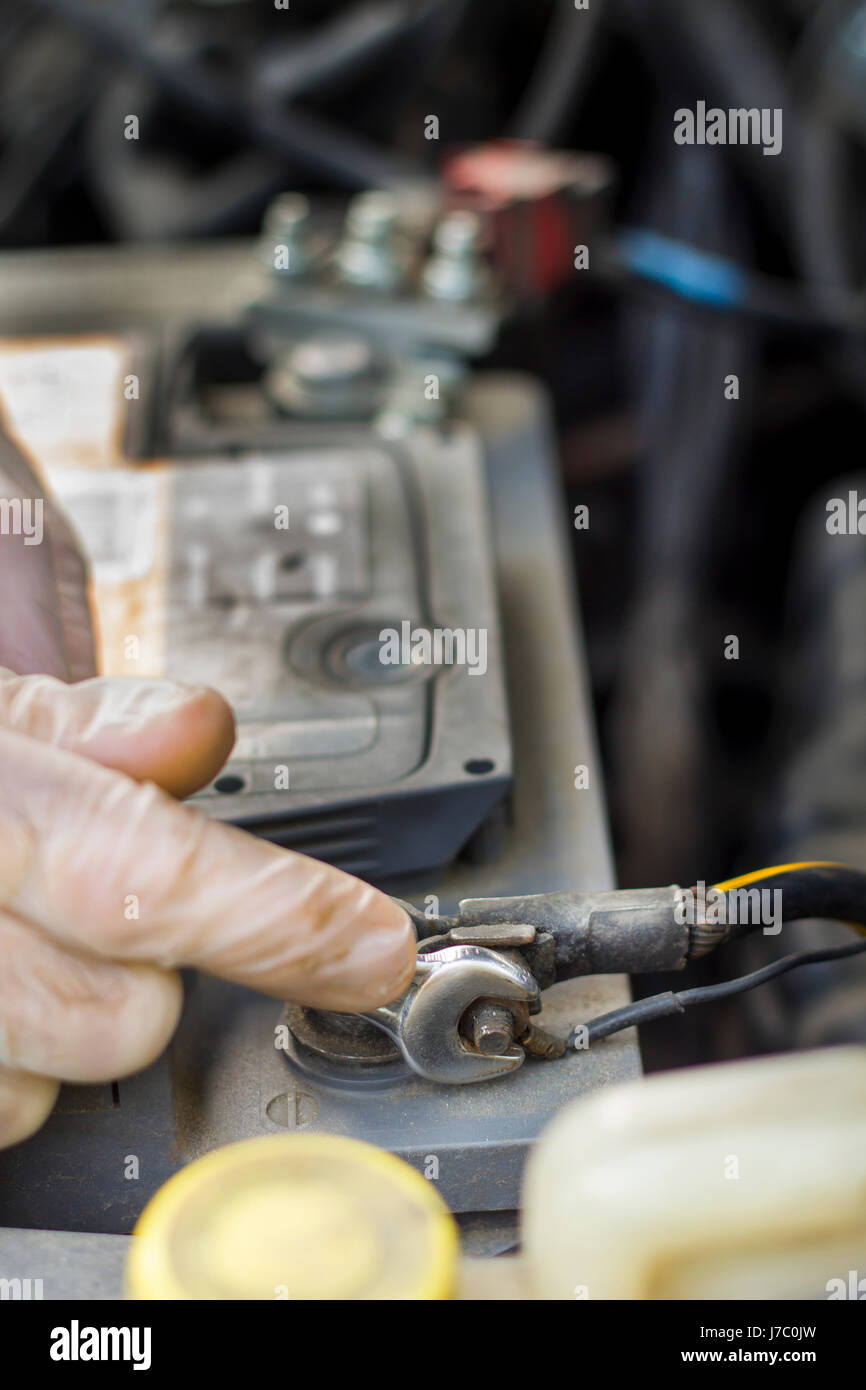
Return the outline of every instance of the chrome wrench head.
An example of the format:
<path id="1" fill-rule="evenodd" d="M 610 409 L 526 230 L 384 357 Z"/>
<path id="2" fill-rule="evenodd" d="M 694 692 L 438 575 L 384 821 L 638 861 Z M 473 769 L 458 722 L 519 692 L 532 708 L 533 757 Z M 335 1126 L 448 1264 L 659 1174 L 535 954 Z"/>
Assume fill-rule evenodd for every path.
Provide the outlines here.
<path id="1" fill-rule="evenodd" d="M 481 1055 L 468 1049 L 458 1029 L 465 1011 L 481 997 L 534 1005 L 539 997 L 538 985 L 527 967 L 488 948 L 471 945 L 456 945 L 419 955 L 414 980 L 401 998 L 363 1016 L 393 1038 L 413 1071 L 429 1080 L 443 1084 L 462 1084 L 490 1079 L 518 1069 L 526 1055 L 520 1047 L 512 1047 L 500 1055 Z"/>

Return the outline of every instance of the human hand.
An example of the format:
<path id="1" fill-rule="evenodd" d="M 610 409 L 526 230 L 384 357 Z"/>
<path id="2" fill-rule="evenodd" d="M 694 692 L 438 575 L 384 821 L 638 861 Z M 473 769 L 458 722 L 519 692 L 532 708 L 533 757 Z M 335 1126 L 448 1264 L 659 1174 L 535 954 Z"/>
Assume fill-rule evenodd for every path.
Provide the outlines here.
<path id="1" fill-rule="evenodd" d="M 16 1143 L 38 1129 L 54 1103 L 59 1081 L 104 1082 L 144 1068 L 163 1050 L 177 1022 L 181 1005 L 180 966 L 190 965 L 280 998 L 328 1009 L 357 1012 L 390 1001 L 406 988 L 414 970 L 414 934 L 407 916 L 391 898 L 338 870 L 255 838 L 172 800 L 212 779 L 233 744 L 232 712 L 216 692 L 151 681 L 96 679 L 71 685 L 46 677 L 0 672 L 0 1061 L 0 1146 Z"/>

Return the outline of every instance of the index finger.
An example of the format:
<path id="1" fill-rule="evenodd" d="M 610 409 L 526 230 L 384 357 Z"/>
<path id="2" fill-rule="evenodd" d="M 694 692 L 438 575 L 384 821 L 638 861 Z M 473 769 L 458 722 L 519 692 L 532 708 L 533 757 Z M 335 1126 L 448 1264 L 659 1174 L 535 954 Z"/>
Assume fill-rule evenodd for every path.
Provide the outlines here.
<path id="1" fill-rule="evenodd" d="M 352 1012 L 375 1007 L 399 996 L 414 971 L 415 935 L 406 914 L 390 897 L 339 870 L 214 821 L 174 801 L 150 783 L 140 784 L 117 772 L 8 730 L 0 730 L 0 904 L 33 922 L 57 939 L 103 957 L 150 962 L 169 968 L 192 965 L 275 996 L 326 1009 Z"/>

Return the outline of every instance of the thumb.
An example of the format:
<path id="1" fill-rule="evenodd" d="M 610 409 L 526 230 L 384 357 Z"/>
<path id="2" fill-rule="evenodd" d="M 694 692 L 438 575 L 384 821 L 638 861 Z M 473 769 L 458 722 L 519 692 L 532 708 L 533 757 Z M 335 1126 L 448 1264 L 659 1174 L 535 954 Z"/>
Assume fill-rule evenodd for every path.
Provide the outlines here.
<path id="1" fill-rule="evenodd" d="M 180 799 L 212 780 L 227 758 L 234 741 L 234 720 L 229 706 L 215 690 L 163 681 L 128 678 L 94 678 L 71 685 L 49 676 L 16 676 L 0 667 L 0 725 L 125 773 L 137 781 L 150 780 Z"/>

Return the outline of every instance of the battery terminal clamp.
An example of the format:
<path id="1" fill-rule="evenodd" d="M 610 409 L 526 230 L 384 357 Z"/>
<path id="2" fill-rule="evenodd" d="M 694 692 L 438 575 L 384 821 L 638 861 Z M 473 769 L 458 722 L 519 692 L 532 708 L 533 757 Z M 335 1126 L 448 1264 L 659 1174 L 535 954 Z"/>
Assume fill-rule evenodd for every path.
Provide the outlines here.
<path id="1" fill-rule="evenodd" d="M 462 900 L 456 917 L 427 917 L 409 903 L 401 902 L 419 935 L 418 970 L 408 990 L 394 1002 L 362 1016 L 390 1036 L 413 1071 L 429 1080 L 457 1085 L 491 1078 L 516 1070 L 528 1056 L 549 1060 L 564 1056 L 568 1041 L 554 1036 L 531 1021 L 541 1008 L 540 992 L 555 982 L 585 974 L 680 968 L 687 961 L 688 927 L 677 922 L 675 909 L 682 896 L 678 887 L 661 889 L 584 894 L 564 892 L 511 898 Z"/>
<path id="2" fill-rule="evenodd" d="M 838 959 L 866 950 L 866 873 L 843 865 L 814 861 L 763 869 L 712 887 L 713 912 L 702 884 L 684 891 L 680 886 L 581 893 L 561 891 L 535 895 L 461 900 L 455 917 L 427 916 L 411 904 L 398 900 L 413 923 L 418 940 L 417 972 L 402 997 L 379 1009 L 355 1016 L 321 1015 L 354 1028 L 365 1028 L 416 1074 L 444 1085 L 488 1080 L 515 1072 L 529 1056 L 548 1060 L 560 1058 L 581 1033 L 587 1046 L 631 1026 L 684 1011 L 686 1006 L 738 994 L 800 965 Z M 761 911 L 742 913 L 762 893 L 779 894 L 782 921 L 830 917 L 855 927 L 864 939 L 851 945 L 797 953 L 777 959 L 741 979 L 651 996 L 575 1027 L 567 1039 L 552 1036 L 533 1021 L 541 1009 L 541 993 L 556 982 L 589 975 L 678 971 L 726 942 L 761 928 Z M 365 1044 L 353 1036 L 351 1046 L 360 1061 Z"/>

